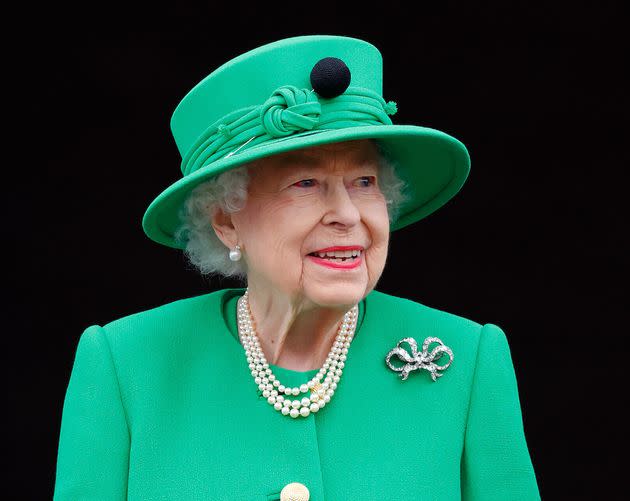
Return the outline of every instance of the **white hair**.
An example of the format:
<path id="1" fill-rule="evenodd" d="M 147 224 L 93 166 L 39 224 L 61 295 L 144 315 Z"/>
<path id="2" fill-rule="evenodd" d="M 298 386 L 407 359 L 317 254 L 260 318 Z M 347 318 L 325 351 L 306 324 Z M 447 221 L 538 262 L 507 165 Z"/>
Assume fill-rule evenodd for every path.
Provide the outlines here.
<path id="1" fill-rule="evenodd" d="M 182 247 L 189 262 L 203 275 L 221 275 L 225 277 L 232 277 L 245 281 L 247 272 L 244 260 L 234 261 L 229 259 L 227 247 L 217 236 L 211 224 L 211 217 L 217 209 L 227 213 L 236 213 L 246 206 L 249 179 L 249 170 L 254 165 L 245 164 L 220 174 L 193 189 L 179 211 L 180 225 L 174 235 L 176 242 Z M 379 186 L 386 200 L 390 224 L 396 220 L 400 206 L 407 198 L 404 192 L 406 185 L 397 175 L 395 165 L 386 151 L 379 143 L 375 143 L 379 153 L 378 172 Z"/>

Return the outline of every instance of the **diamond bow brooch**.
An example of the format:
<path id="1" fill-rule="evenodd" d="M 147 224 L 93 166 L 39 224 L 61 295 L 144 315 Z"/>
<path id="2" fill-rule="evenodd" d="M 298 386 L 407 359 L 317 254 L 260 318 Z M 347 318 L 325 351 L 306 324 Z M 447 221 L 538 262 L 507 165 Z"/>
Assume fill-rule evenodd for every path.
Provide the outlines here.
<path id="1" fill-rule="evenodd" d="M 385 362 L 392 371 L 401 372 L 401 376 L 402 380 L 406 380 L 411 371 L 416 370 L 424 369 L 430 372 L 432 380 L 437 382 L 437 378 L 443 375 L 440 371 L 443 371 L 449 367 L 453 360 L 453 355 L 452 350 L 448 347 L 437 337 L 427 337 L 424 341 L 421 352 L 419 352 L 416 339 L 409 337 L 400 340 L 395 347 L 386 355 Z M 404 362 L 403 366 L 394 366 L 389 360 L 394 356 Z M 446 354 L 449 358 L 448 363 L 441 365 L 435 363 L 440 360 Z M 411 348 L 411 354 L 405 349 L 401 347 L 401 344 L 406 342 Z M 429 346 L 434 342 L 439 344 L 429 352 Z"/>

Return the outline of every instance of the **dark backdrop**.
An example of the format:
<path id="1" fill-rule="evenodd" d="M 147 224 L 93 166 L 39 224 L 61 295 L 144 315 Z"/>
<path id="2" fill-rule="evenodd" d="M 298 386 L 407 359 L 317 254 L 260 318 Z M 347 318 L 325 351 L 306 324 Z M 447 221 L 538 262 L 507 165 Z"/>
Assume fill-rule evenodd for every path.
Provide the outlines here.
<path id="1" fill-rule="evenodd" d="M 24 52 L 27 128 L 18 131 L 26 142 L 17 164 L 6 166 L 8 179 L 22 173 L 3 201 L 8 202 L 6 246 L 17 251 L 7 267 L 19 299 L 6 313 L 16 315 L 16 334 L 7 331 L 9 399 L 15 417 L 10 440 L 19 470 L 26 466 L 30 481 L 19 486 L 23 499 L 47 499 L 52 495 L 62 406 L 78 339 L 84 328 L 174 300 L 240 284 L 228 280 L 207 282 L 188 266 L 180 252 L 150 242 L 141 229 L 141 217 L 154 196 L 179 177 L 180 158 L 168 128 L 172 110 L 188 90 L 220 64 L 241 53 L 277 39 L 304 34 L 339 34 L 367 39 L 381 49 L 384 59 L 384 96 L 399 103 L 394 122 L 431 126 L 457 137 L 468 147 L 472 161 L 471 173 L 461 192 L 447 205 L 420 222 L 392 234 L 390 259 L 377 289 L 485 323 L 498 323 L 508 336 L 519 385 L 526 434 L 543 499 L 619 499 L 623 456 L 619 442 L 622 431 L 618 408 L 626 347 L 627 317 L 620 274 L 626 254 L 623 244 L 625 189 L 621 174 L 629 167 L 621 111 L 627 100 L 621 73 L 623 59 L 619 4 L 536 4 L 517 2 L 461 6 L 414 3 L 413 10 L 390 0 L 377 9 L 364 4 L 350 8 L 319 3 L 219 2 L 158 8 L 157 3 L 134 8 L 103 3 L 89 7 L 33 9 L 26 24 L 27 47 L 9 47 Z"/>

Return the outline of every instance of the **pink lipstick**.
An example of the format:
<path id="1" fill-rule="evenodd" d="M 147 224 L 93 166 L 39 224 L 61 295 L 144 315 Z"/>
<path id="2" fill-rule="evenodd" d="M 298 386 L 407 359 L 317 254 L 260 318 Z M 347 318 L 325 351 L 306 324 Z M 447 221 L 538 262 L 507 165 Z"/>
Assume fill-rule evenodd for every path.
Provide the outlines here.
<path id="1" fill-rule="evenodd" d="M 332 269 L 355 269 L 361 265 L 363 258 L 363 247 L 359 246 L 335 246 L 318 250 L 306 256 L 315 263 Z M 329 254 L 324 257 L 323 254 Z M 355 251 L 350 253 L 347 251 Z"/>

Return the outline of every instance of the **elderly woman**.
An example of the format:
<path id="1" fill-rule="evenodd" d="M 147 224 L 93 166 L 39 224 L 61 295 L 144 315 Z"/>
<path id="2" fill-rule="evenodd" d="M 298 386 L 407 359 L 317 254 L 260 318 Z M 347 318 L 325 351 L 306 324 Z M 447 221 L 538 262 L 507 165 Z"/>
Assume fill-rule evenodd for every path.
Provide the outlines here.
<path id="1" fill-rule="evenodd" d="M 382 62 L 378 49 L 366 42 L 346 37 L 308 36 L 282 40 L 248 52 L 223 65 L 194 87 L 175 110 L 171 126 L 182 155 L 182 177 L 154 200 L 144 216 L 143 229 L 155 242 L 182 249 L 201 273 L 240 277 L 247 285 L 183 299 L 86 329 L 79 341 L 63 408 L 54 500 L 371 500 L 532 500 L 540 498 L 524 434 L 517 385 L 506 336 L 498 325 L 484 324 L 374 290 L 386 264 L 390 232 L 408 225 L 438 209 L 458 192 L 470 171 L 467 150 L 459 141 L 435 129 L 391 123 L 397 105 L 381 98 Z"/>

